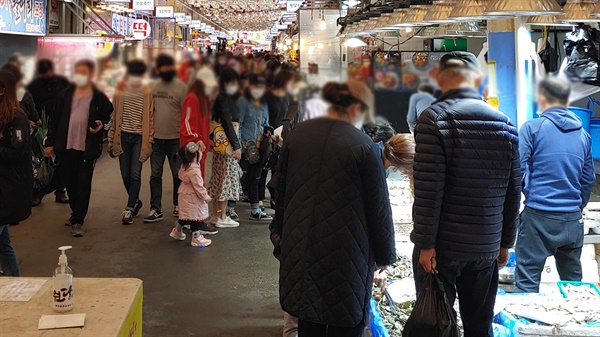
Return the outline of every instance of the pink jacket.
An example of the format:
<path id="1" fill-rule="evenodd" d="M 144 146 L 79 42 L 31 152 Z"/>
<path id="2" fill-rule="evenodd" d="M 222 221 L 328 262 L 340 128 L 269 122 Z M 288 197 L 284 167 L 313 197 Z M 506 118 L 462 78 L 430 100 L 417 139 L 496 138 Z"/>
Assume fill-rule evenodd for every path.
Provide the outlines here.
<path id="1" fill-rule="evenodd" d="M 206 188 L 205 189 L 201 171 L 199 164 L 194 163 L 186 169 L 182 166 L 178 174 L 179 178 L 182 182 L 178 190 L 179 216 L 179 220 L 203 221 L 209 217 L 209 210 L 207 202 L 209 198 Z"/>

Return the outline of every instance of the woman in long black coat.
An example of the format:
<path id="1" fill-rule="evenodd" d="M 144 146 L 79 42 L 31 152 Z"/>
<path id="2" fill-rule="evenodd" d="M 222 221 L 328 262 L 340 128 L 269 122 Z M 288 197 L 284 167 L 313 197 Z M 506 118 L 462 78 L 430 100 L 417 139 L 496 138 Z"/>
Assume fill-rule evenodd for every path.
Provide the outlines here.
<path id="1" fill-rule="evenodd" d="M 19 276 L 19 270 L 17 260 L 11 242 L 9 231 L 9 225 L 27 219 L 31 213 L 32 184 L 33 184 L 29 130 L 29 123 L 27 115 L 19 108 L 19 103 L 17 99 L 15 86 L 16 82 L 14 76 L 8 72 L 0 70 L 0 264 L 5 275 L 10 276 Z"/>
<path id="2" fill-rule="evenodd" d="M 299 124 L 285 141 L 279 159 L 276 193 L 276 215 L 271 227 L 271 237 L 275 245 L 275 254 L 280 260 L 280 301 L 284 311 L 299 319 L 299 337 L 341 336 L 350 337 L 361 336 L 368 318 L 368 306 L 372 288 L 374 271 L 395 261 L 394 231 L 385 173 L 380 150 L 369 137 L 356 127 L 365 117 L 373 104 L 361 94 L 368 91 L 362 83 L 354 81 L 347 84 L 327 84 L 323 90 L 323 96 L 331 105 L 328 116 Z"/>

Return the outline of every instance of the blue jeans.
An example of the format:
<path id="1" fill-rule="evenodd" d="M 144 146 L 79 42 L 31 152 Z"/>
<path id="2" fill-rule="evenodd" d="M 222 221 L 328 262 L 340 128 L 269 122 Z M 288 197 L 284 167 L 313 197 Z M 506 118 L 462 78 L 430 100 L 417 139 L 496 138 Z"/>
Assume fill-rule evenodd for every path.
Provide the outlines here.
<path id="1" fill-rule="evenodd" d="M 176 207 L 178 204 L 178 189 L 181 182 L 178 177 L 179 166 L 179 162 L 177 158 L 177 153 L 179 149 L 179 139 L 168 140 L 154 139 L 153 150 L 151 157 L 151 176 L 150 180 L 151 196 L 151 210 L 162 211 L 162 181 L 165 158 L 168 160 L 173 179 L 173 203 Z"/>
<path id="2" fill-rule="evenodd" d="M 584 239 L 584 226 L 581 212 L 563 213 L 545 212 L 526 207 L 520 216 L 519 231 L 515 251 L 517 263 L 515 273 L 516 288 L 514 292 L 533 293 L 538 293 L 541 276 L 547 257 L 555 256 L 557 270 L 562 281 L 582 281 L 582 269 L 580 260 Z"/>
<path id="3" fill-rule="evenodd" d="M 133 210 L 139 200 L 139 196 L 141 185 L 141 176 L 143 163 L 139 161 L 142 145 L 142 136 L 140 135 L 127 133 L 121 133 L 121 140 L 123 153 L 119 156 L 119 160 L 122 179 L 128 195 L 127 209 Z"/>
<path id="4" fill-rule="evenodd" d="M 0 225 L 0 265 L 2 269 L 5 276 L 19 277 L 19 269 L 17 259 L 14 250 L 12 246 L 11 240 L 9 232 L 9 225 Z"/>

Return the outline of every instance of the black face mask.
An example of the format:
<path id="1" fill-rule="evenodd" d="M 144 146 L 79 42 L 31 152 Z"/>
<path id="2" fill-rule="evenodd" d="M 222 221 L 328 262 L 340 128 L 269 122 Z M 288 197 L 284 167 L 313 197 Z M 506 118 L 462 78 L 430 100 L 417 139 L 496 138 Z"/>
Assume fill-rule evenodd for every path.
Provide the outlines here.
<path id="1" fill-rule="evenodd" d="M 171 71 L 173 70 L 170 71 L 160 72 L 159 75 L 161 78 L 162 79 L 167 82 L 171 82 L 175 76 L 176 75 L 175 71 Z"/>

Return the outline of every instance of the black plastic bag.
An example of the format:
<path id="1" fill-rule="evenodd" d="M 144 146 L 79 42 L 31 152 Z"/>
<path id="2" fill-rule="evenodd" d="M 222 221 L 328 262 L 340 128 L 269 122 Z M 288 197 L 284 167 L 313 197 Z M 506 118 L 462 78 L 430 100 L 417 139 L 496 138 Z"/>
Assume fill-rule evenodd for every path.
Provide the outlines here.
<path id="1" fill-rule="evenodd" d="M 418 295 L 413 311 L 404 328 L 402 335 L 404 337 L 459 337 L 460 334 L 456 320 L 455 313 L 452 307 L 448 302 L 443 284 L 435 274 L 428 274 L 425 279 L 422 291 Z"/>
<path id="2" fill-rule="evenodd" d="M 560 62 L 559 58 L 560 58 L 558 50 L 558 39 L 557 34 L 555 29 L 554 34 L 554 39 L 555 45 L 553 48 L 550 44 L 548 37 L 546 36 L 545 48 L 539 53 L 540 58 L 548 74 L 556 72 L 560 66 Z"/>
<path id="3" fill-rule="evenodd" d="M 600 41 L 598 31 L 585 26 L 579 26 L 572 32 L 566 34 L 566 39 L 564 45 L 567 57 L 567 65 L 565 71 L 566 75 L 573 81 L 584 82 L 595 85 L 598 83 L 598 77 L 599 67 L 598 62 L 600 59 L 598 47 Z"/>
<path id="4" fill-rule="evenodd" d="M 39 158 L 33 157 L 33 189 L 35 194 L 42 196 L 51 192 L 52 192 L 51 187 L 55 170 L 55 165 L 51 158 Z"/>

